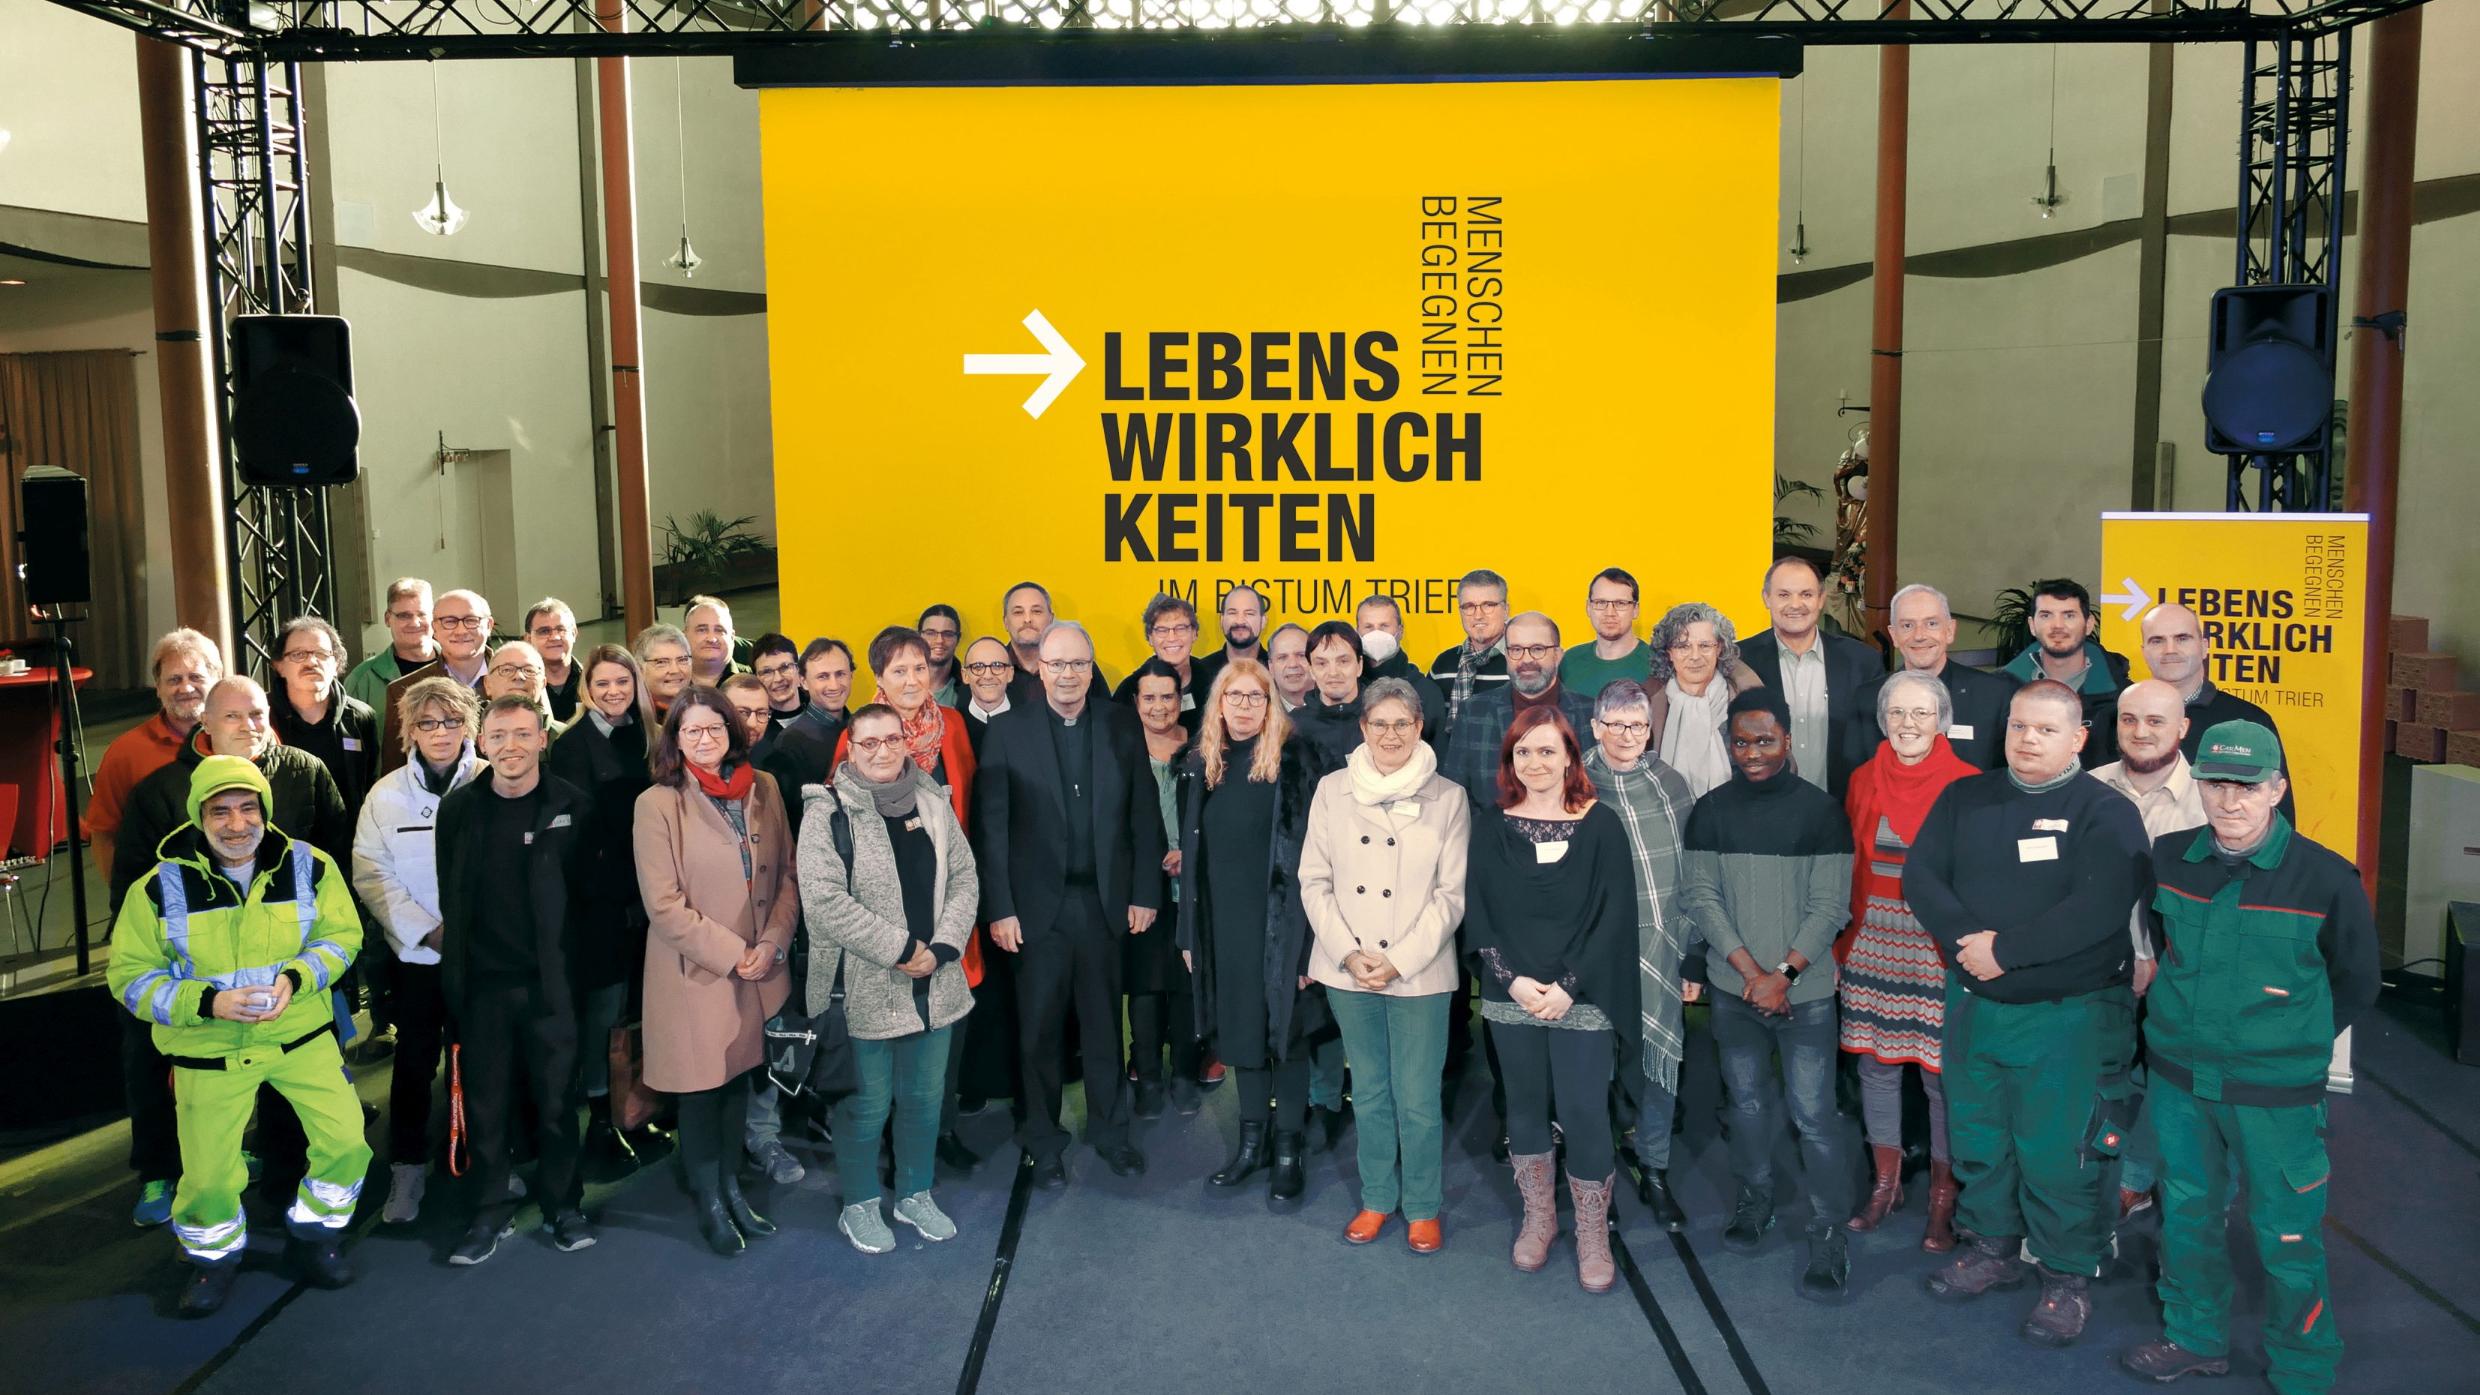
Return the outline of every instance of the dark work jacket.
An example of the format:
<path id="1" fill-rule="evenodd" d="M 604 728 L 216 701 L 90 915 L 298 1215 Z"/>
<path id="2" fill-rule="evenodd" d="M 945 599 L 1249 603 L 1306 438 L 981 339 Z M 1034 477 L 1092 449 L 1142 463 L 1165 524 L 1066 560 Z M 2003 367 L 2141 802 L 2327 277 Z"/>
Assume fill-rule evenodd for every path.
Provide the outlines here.
<path id="1" fill-rule="evenodd" d="M 848 710 L 827 718 L 814 705 L 805 706 L 802 713 L 774 734 L 765 760 L 759 766 L 775 777 L 789 813 L 803 803 L 802 791 L 805 786 L 826 784 L 834 768 L 834 753 L 850 716 Z"/>
<path id="2" fill-rule="evenodd" d="M 314 724 L 302 719 L 293 706 L 283 684 L 269 690 L 270 713 L 279 738 L 287 746 L 308 752 L 326 764 L 338 787 L 348 822 L 357 819 L 365 797 L 379 775 L 381 725 L 371 707 L 345 693 L 340 682 L 333 689 L 322 721 Z"/>
<path id="3" fill-rule="evenodd" d="M 1820 628 L 1817 638 L 1824 647 L 1827 697 L 1826 732 L 1827 740 L 1828 792 L 1839 799 L 1844 794 L 1851 770 L 1857 767 L 1845 750 L 1858 696 L 1865 689 L 1874 697 L 1873 683 L 1885 672 L 1885 659 L 1872 645 Z M 1779 636 L 1770 628 L 1739 642 L 1739 659 L 1757 673 L 1766 688 L 1789 696 L 1782 679 Z M 1874 705 L 1870 724 L 1874 726 Z"/>
<path id="4" fill-rule="evenodd" d="M 637 720 L 606 737 L 589 714 L 562 733 L 543 760 L 544 771 L 587 795 L 592 807 L 583 839 L 585 868 L 576 961 L 571 972 L 581 987 L 593 988 L 634 981 L 642 974 L 647 919 L 636 874 L 633 836 L 635 800 L 651 783 L 644 747 L 644 733 Z"/>
<path id="5" fill-rule="evenodd" d="M 1343 768 L 1351 751 L 1363 742 L 1360 725 L 1364 710 L 1360 694 L 1341 704 L 1328 704 L 1320 691 L 1313 686 L 1303 705 L 1292 714 L 1298 738 L 1306 741 L 1318 776 Z"/>
<path id="6" fill-rule="evenodd" d="M 465 1013 L 470 928 L 497 897 L 528 896 L 535 928 L 537 977 L 533 1007 L 538 1016 L 573 1017 L 578 941 L 584 915 L 583 892 L 595 863 L 588 853 L 594 806 L 585 791 L 546 771 L 540 775 L 541 801 L 527 854 L 527 884 L 521 888 L 484 886 L 486 860 L 480 841 L 486 824 L 480 801 L 499 798 L 486 774 L 451 792 L 441 803 L 436 830 L 442 921 L 441 990 L 453 1016 Z"/>
<path id="7" fill-rule="evenodd" d="M 1180 757 L 1180 889 L 1176 947 L 1192 956 L 1197 1035 L 1211 1042 L 1216 1031 L 1213 932 L 1204 879 L 1218 874 L 1263 877 L 1268 901 L 1264 965 L 1269 1061 L 1287 1060 L 1304 1043 L 1333 1036 L 1334 1025 L 1320 985 L 1298 986 L 1307 971 L 1312 938 L 1300 892 L 1299 868 L 1311 806 L 1320 776 L 1308 745 L 1296 735 L 1284 747 L 1277 783 L 1269 866 L 1259 869 L 1216 866 L 1212 850 L 1201 846 L 1205 780 L 1202 755 L 1194 749 Z M 1246 779 L 1246 772 L 1226 769 L 1225 780 Z"/>
<path id="8" fill-rule="evenodd" d="M 2130 666 L 2127 658 L 2102 647 L 2097 640 L 2087 639 L 2083 649 L 2089 664 L 2076 687 L 2088 733 L 2079 761 L 2086 771 L 2116 761 L 2115 724 L 2117 694 L 2130 684 Z M 2001 669 L 2022 686 L 2045 676 L 2040 664 L 2041 647 L 2035 642 Z"/>
<path id="9" fill-rule="evenodd" d="M 553 721 L 566 727 L 578 721 L 581 709 L 580 691 L 582 680 L 583 664 L 572 655 L 565 680 L 557 685 L 546 682 L 545 693 Z"/>
<path id="10" fill-rule="evenodd" d="M 272 789 L 272 807 L 264 812 L 269 823 L 325 853 L 341 868 L 351 867 L 354 820 L 348 816 L 334 776 L 317 756 L 279 743 L 255 762 Z M 144 778 L 132 789 L 124 808 L 109 885 L 109 903 L 115 915 L 127 890 L 157 864 L 159 843 L 189 822 L 188 800 L 191 777 L 208 752 L 203 728 L 193 734 L 170 764 Z"/>
<path id="11" fill-rule="evenodd" d="M 1975 669 L 1951 659 L 1936 677 L 1947 687 L 1952 705 L 1952 722 L 1946 734 L 1957 756 L 1980 770 L 1993 771 L 2004 766 L 2004 733 L 2016 681 L 2006 674 Z M 1884 683 L 1894 675 L 1885 673 L 1871 680 L 1856 693 L 1840 751 L 1848 760 L 1842 771 L 1844 780 L 1872 757 L 1885 739 L 1876 714 Z"/>
<path id="12" fill-rule="evenodd" d="M 1445 697 L 1437 682 L 1414 666 L 1401 651 L 1383 663 L 1366 665 L 1361 680 L 1363 690 L 1381 678 L 1394 678 L 1407 682 L 1417 694 L 1422 705 L 1423 737 L 1435 753 L 1441 749 L 1446 713 Z"/>
<path id="13" fill-rule="evenodd" d="M 972 792 L 972 834 L 979 865 L 984 923 L 1015 916 L 1027 938 L 1051 933 L 1066 895 L 1068 816 L 1051 725 L 1057 718 L 1038 694 L 1030 704 L 1015 705 L 988 724 Z M 1109 925 L 1124 934 L 1128 907 L 1161 908 L 1165 841 L 1158 796 L 1141 730 L 1132 712 L 1114 703 L 1089 701 L 1080 721 L 1097 722 L 1091 746 L 1090 797 L 1097 893 Z"/>

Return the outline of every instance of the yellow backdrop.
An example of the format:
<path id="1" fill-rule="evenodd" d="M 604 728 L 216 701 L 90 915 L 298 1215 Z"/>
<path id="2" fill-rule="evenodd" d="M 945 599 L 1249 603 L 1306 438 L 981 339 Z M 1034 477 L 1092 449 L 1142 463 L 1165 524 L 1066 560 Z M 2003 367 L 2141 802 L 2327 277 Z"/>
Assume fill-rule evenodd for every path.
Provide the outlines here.
<path id="1" fill-rule="evenodd" d="M 1251 87 L 775 89 L 761 94 L 779 537 L 785 630 L 855 642 L 937 600 L 960 608 L 969 634 L 997 631 L 1001 590 L 1022 577 L 1048 584 L 1060 615 L 1086 622 L 1116 673 L 1143 654 L 1140 611 L 1158 588 L 1194 591 L 1211 646 L 1219 591 L 1242 580 L 1267 587 L 1278 619 L 1345 617 L 1373 587 L 1398 594 L 1416 661 L 1458 637 L 1451 578 L 1485 565 L 1512 579 L 1514 607 L 1548 609 L 1579 642 L 1589 576 L 1616 563 L 1640 577 L 1646 626 L 1671 602 L 1710 599 L 1750 626 L 1771 538 L 1778 86 L 1772 77 Z M 1126 453 L 1137 440 L 1164 446 L 1160 481 Z"/>

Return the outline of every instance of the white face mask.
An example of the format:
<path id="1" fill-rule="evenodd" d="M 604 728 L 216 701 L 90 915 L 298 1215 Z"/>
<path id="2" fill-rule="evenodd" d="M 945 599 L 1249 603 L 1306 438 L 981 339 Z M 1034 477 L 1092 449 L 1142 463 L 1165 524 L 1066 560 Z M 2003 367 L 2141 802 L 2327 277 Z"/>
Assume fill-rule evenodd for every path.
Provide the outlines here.
<path id="1" fill-rule="evenodd" d="M 1386 663 L 1400 652 L 1400 643 L 1392 633 L 1381 630 L 1363 631 L 1360 636 L 1363 652 L 1368 663 L 1373 665 Z"/>

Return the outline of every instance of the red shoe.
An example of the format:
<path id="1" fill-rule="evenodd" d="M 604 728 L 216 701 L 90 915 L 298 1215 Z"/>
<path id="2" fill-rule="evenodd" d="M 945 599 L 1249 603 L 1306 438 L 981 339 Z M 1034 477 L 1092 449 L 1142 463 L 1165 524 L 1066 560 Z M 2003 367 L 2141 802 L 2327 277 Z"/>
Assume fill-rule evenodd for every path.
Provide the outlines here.
<path id="1" fill-rule="evenodd" d="M 1370 1210 L 1360 1210 L 1354 1216 L 1344 1233 L 1345 1240 L 1352 1245 L 1365 1245 L 1374 1241 L 1379 1237 L 1388 1218 L 1388 1214 Z"/>
<path id="2" fill-rule="evenodd" d="M 1443 1237 L 1442 1222 L 1437 1218 L 1409 1222 L 1407 1228 L 1407 1243 L 1412 1253 L 1424 1255 L 1434 1254 L 1443 1247 Z"/>
<path id="3" fill-rule="evenodd" d="M 1226 1075 L 1226 1067 L 1218 1060 L 1209 1058 L 1200 1075 L 1200 1085 L 1210 1087 L 1223 1082 Z"/>

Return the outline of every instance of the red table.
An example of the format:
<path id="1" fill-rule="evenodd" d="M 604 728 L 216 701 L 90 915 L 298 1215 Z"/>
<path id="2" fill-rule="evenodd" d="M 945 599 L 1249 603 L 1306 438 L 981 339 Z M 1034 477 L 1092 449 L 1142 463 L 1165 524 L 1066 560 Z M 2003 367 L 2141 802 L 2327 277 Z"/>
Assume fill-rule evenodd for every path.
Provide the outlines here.
<path id="1" fill-rule="evenodd" d="M 53 846 L 67 837 L 57 746 L 59 726 L 54 700 L 55 668 L 35 665 L 22 675 L 0 677 L 0 828 L 6 828 L 6 857 L 48 858 Z M 74 681 L 83 687 L 92 677 L 90 669 L 73 669 Z"/>

